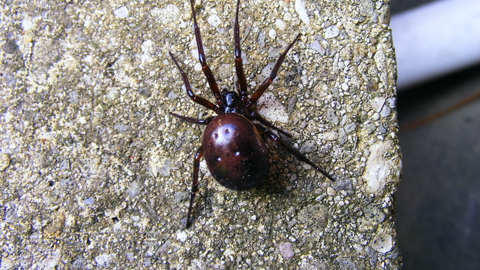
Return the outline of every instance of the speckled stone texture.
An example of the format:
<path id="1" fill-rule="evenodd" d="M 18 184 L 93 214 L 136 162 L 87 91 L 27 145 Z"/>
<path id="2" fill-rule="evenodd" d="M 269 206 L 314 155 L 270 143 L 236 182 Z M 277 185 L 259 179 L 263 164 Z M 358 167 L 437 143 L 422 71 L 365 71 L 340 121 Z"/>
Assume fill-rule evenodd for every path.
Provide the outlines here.
<path id="1" fill-rule="evenodd" d="M 192 117 L 206 117 L 213 114 L 187 98 L 179 72 L 167 53 L 172 51 L 187 72 L 196 92 L 213 100 L 198 62 L 189 1 L 26 1 L 6 0 L 0 12 L 1 105 L 0 110 L 0 167 L 1 171 L 0 224 L 1 269 L 398 269 L 401 265 L 394 223 L 395 195 L 400 179 L 401 164 L 397 133 L 395 90 L 396 69 L 389 20 L 388 1 L 361 1 L 243 0 L 240 11 L 241 35 L 246 75 L 251 90 L 259 85 L 279 55 L 298 33 L 304 34 L 288 55 L 262 106 L 263 114 L 294 136 L 287 141 L 317 163 L 339 177 L 334 183 L 271 142 L 271 171 L 263 186 L 249 191 L 236 192 L 220 187 L 201 163 L 199 192 L 195 204 L 195 221 L 191 229 L 184 228 L 189 199 L 193 156 L 198 147 L 204 126 L 192 125 L 168 115 L 169 111 Z M 233 24 L 236 0 L 198 0 L 196 6 L 208 60 L 221 88 L 234 89 Z"/>

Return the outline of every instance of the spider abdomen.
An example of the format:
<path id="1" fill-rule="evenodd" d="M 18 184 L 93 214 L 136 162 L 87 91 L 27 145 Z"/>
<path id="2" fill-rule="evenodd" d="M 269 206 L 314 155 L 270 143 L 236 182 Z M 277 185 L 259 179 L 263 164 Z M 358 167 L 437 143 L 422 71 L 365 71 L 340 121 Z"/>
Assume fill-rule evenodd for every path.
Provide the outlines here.
<path id="1" fill-rule="evenodd" d="M 252 122 L 242 115 L 235 113 L 224 113 L 214 118 L 208 125 L 205 130 L 203 137 L 203 145 L 205 148 L 205 157 L 208 168 L 216 180 L 225 187 L 236 190 L 247 190 L 259 185 L 268 174 L 269 166 L 269 153 L 266 145 L 258 130 Z"/>

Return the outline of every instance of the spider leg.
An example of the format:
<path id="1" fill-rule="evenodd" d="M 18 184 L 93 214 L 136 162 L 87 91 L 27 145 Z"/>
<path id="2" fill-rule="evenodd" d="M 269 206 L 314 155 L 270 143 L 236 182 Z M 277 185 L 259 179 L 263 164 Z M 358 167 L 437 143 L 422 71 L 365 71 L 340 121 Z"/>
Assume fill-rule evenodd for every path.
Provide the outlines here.
<path id="1" fill-rule="evenodd" d="M 262 132 L 267 135 L 276 143 L 281 145 L 286 148 L 285 149 L 296 157 L 300 160 L 310 165 L 325 176 L 331 181 L 335 181 L 333 176 L 332 176 L 328 173 L 322 168 L 321 168 L 316 165 L 311 161 L 303 154 L 301 153 L 296 149 L 290 146 L 284 141 L 279 137 L 272 132 L 272 131 L 265 127 L 257 124 L 254 125 Z"/>
<path id="2" fill-rule="evenodd" d="M 197 151 L 194 157 L 193 169 L 191 194 L 190 197 L 190 202 L 188 211 L 186 224 L 186 228 L 188 228 L 192 225 L 193 221 L 192 217 L 191 217 L 193 206 L 194 199 L 198 190 L 198 183 L 199 165 L 201 157 L 204 155 L 204 151 L 203 144 Z"/>
<path id="3" fill-rule="evenodd" d="M 181 74 L 182 78 L 184 82 L 187 93 L 190 98 L 195 102 L 203 106 L 216 112 L 217 114 L 219 111 L 219 107 L 202 97 L 195 95 L 193 91 L 190 83 L 188 79 L 187 75 L 184 71 L 180 66 L 173 54 L 169 52 L 170 55 Z"/>
<path id="4" fill-rule="evenodd" d="M 275 130 L 291 138 L 292 136 L 291 134 L 277 127 L 270 122 L 264 118 L 259 114 L 254 111 L 249 114 L 249 115 L 251 119 L 256 120 L 263 124 L 263 125 L 267 127 Z"/>
<path id="5" fill-rule="evenodd" d="M 199 60 L 202 66 L 202 70 L 206 77 L 210 88 L 217 102 L 217 105 L 220 106 L 222 102 L 222 98 L 217 84 L 214 76 L 210 68 L 207 63 L 205 55 L 199 26 L 198 26 L 196 18 L 196 14 L 194 6 L 194 0 L 190 0 L 192 12 L 194 23 L 194 31 L 197 44 L 198 52 L 199 56 Z"/>
<path id="6" fill-rule="evenodd" d="M 197 124 L 206 125 L 208 125 L 214 117 L 209 117 L 206 119 L 200 119 L 183 116 L 170 112 L 169 113 L 169 114 L 182 120 L 186 122 Z"/>
<path id="7" fill-rule="evenodd" d="M 265 91 L 271 84 L 276 77 L 277 73 L 287 54 L 294 44 L 300 38 L 301 34 L 298 34 L 297 36 L 280 56 L 275 65 L 270 75 L 260 86 L 253 94 L 250 99 L 247 103 L 246 105 L 248 110 L 249 110 L 253 109 L 257 100 L 262 96 Z"/>
<path id="8" fill-rule="evenodd" d="M 240 0 L 237 1 L 235 22 L 234 29 L 234 37 L 235 47 L 234 51 L 235 57 L 235 65 L 237 78 L 239 87 L 238 92 L 243 102 L 246 103 L 248 99 L 247 85 L 246 78 L 243 67 L 243 61 L 241 57 L 241 49 L 238 16 L 239 10 Z"/>

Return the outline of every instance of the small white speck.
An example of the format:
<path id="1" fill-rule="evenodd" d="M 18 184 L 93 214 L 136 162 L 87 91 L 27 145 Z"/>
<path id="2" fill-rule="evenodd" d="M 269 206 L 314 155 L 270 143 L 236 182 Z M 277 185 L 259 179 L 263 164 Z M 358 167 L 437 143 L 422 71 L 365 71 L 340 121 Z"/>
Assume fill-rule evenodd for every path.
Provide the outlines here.
<path id="1" fill-rule="evenodd" d="M 390 251 L 393 247 L 393 241 L 392 236 L 384 232 L 381 232 L 375 236 L 371 244 L 371 247 L 377 251 L 384 254 Z"/>
<path id="2" fill-rule="evenodd" d="M 292 243 L 284 242 L 282 244 L 281 242 L 278 246 L 279 251 L 282 257 L 287 260 L 292 258 L 294 256 L 294 252 Z"/>
<path id="3" fill-rule="evenodd" d="M 154 8 L 151 10 L 151 14 L 159 19 L 158 22 L 161 24 L 178 23 L 179 21 L 181 25 L 183 23 L 180 10 L 177 6 L 171 4 L 169 5 L 168 5 L 163 8 Z"/>
<path id="4" fill-rule="evenodd" d="M 269 37 L 273 39 L 277 38 L 276 37 L 276 31 L 274 29 L 270 29 L 269 32 Z"/>
<path id="5" fill-rule="evenodd" d="M 129 16 L 129 12 L 127 8 L 128 7 L 123 6 L 119 8 L 114 11 L 114 15 L 117 17 L 122 18 L 127 18 Z"/>
<path id="6" fill-rule="evenodd" d="M 283 20 L 279 19 L 278 18 L 275 22 L 276 27 L 280 30 L 282 31 L 285 30 L 286 26 L 285 22 Z"/>
<path id="7" fill-rule="evenodd" d="M 389 141 L 384 142 L 380 141 L 370 146 L 371 153 L 367 160 L 364 171 L 363 178 L 366 179 L 366 191 L 370 193 L 378 193 L 384 190 L 386 184 L 389 180 L 389 174 L 391 166 L 391 161 L 384 157 L 393 142 Z"/>
<path id="8" fill-rule="evenodd" d="M 259 81 L 262 81 L 268 78 L 272 71 L 275 64 L 274 62 L 270 62 L 272 63 L 268 63 L 262 70 L 261 74 L 259 76 Z"/>
<path id="9" fill-rule="evenodd" d="M 325 55 L 326 51 L 321 45 L 318 41 L 313 41 L 310 45 L 309 47 L 313 50 L 321 54 L 321 55 Z"/>
<path id="10" fill-rule="evenodd" d="M 56 250 L 42 261 L 41 264 L 42 267 L 40 268 L 47 269 L 55 269 L 56 267 L 59 263 L 61 259 L 61 251 L 62 250 L 58 249 Z M 3 268 L 1 269 L 7 269 L 5 268 L 1 267 Z"/>
<path id="11" fill-rule="evenodd" d="M 95 199 L 94 199 L 91 197 L 88 198 L 83 200 L 83 204 L 84 203 L 87 205 L 91 205 L 95 203 Z"/>
<path id="12" fill-rule="evenodd" d="M 202 67 L 200 63 L 196 63 L 194 66 L 194 70 L 198 72 L 202 70 Z"/>
<path id="13" fill-rule="evenodd" d="M 176 236 L 179 241 L 181 242 L 185 242 L 187 238 L 187 234 L 183 231 L 182 232 L 178 232 Z"/>
<path id="14" fill-rule="evenodd" d="M 27 31 L 31 29 L 32 27 L 33 29 L 33 22 L 31 20 L 25 19 L 23 20 L 22 20 L 21 24 L 24 31 Z"/>
<path id="15" fill-rule="evenodd" d="M 327 27 L 325 31 L 325 37 L 326 39 L 335 37 L 339 35 L 339 29 L 336 25 L 332 25 L 332 26 Z"/>
<path id="16" fill-rule="evenodd" d="M 288 12 L 286 12 L 283 17 L 284 20 L 287 21 L 291 21 L 292 19 L 292 14 Z"/>
<path id="17" fill-rule="evenodd" d="M 387 117 L 391 112 L 391 111 L 390 107 L 386 106 L 383 106 L 382 110 L 380 111 L 380 115 L 383 117 Z"/>
<path id="18" fill-rule="evenodd" d="M 215 27 L 218 27 L 222 22 L 220 18 L 218 18 L 220 17 L 216 15 L 212 15 L 207 19 L 209 20 L 207 20 L 209 24 Z"/>
<path id="19" fill-rule="evenodd" d="M 94 258 L 96 263 L 100 266 L 104 267 L 108 267 L 108 265 L 112 262 L 114 254 L 102 254 Z"/>
<path id="20" fill-rule="evenodd" d="M 308 26 L 310 22 L 305 5 L 305 0 L 295 0 L 295 9 L 299 16 L 302 21 Z"/>
<path id="21" fill-rule="evenodd" d="M 372 107 L 375 112 L 380 112 L 384 106 L 386 99 L 386 97 L 377 97 L 370 100 L 370 103 Z"/>

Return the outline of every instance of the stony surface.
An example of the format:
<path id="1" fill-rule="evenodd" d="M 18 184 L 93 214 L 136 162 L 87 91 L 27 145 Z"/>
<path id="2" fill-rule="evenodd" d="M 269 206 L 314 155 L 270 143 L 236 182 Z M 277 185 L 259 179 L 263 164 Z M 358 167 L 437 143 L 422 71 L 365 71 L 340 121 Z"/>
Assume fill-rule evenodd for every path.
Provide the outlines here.
<path id="1" fill-rule="evenodd" d="M 144 268 L 167 269 L 397 269 L 401 263 L 394 224 L 395 198 L 401 167 L 395 103 L 395 65 L 389 21 L 388 1 L 288 1 L 243 1 L 240 14 L 242 42 L 248 82 L 252 88 L 258 85 L 278 56 L 299 31 L 303 35 L 287 58 L 271 90 L 269 101 L 284 107 L 273 120 L 295 136 L 289 142 L 337 176 L 340 180 L 332 182 L 272 144 L 272 170 L 264 185 L 251 191 L 237 192 L 224 189 L 214 181 L 202 163 L 200 191 L 196 201 L 194 226 L 188 230 L 184 228 L 191 178 L 193 155 L 199 145 L 203 127 L 183 123 L 167 114 L 171 111 L 193 117 L 204 117 L 211 114 L 188 99 L 179 74 L 168 55 L 170 50 L 179 58 L 197 92 L 211 99 L 197 60 L 196 46 L 192 32 L 190 7 L 187 1 L 34 1 L 4 1 L 0 15 L 1 111 L 1 178 L 0 217 L 1 269 L 135 269 Z M 204 1 L 196 5 L 209 63 L 223 89 L 234 86 L 233 42 L 234 0 Z"/>

